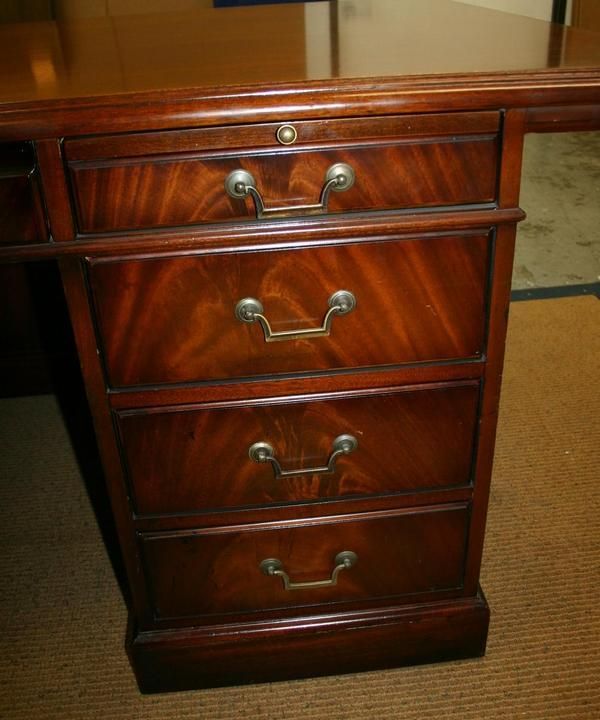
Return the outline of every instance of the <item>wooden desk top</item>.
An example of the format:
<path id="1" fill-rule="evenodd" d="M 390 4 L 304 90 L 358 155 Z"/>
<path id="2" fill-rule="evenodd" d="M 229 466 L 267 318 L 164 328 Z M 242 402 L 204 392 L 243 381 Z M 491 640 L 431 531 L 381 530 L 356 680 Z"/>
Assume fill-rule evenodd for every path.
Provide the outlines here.
<path id="1" fill-rule="evenodd" d="M 177 126 L 270 119 L 276 108 L 278 119 L 287 113 L 296 117 L 319 117 L 359 113 L 367 106 L 382 113 L 462 109 L 551 102 L 600 101 L 600 35 L 446 0 L 334 0 L 323 2 L 226 8 L 203 7 L 191 11 L 108 16 L 66 21 L 0 25 L 0 137 L 42 137 L 54 134 L 126 129 L 134 112 L 138 127 L 164 127 L 164 114 L 153 104 L 171 102 L 168 125 Z M 236 98 L 235 118 L 231 114 L 231 98 Z"/>

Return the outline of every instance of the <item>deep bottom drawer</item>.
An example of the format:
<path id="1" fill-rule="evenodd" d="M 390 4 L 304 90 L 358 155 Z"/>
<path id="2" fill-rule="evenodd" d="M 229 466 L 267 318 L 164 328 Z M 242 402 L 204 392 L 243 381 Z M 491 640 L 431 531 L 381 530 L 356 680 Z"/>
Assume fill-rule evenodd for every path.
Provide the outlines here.
<path id="1" fill-rule="evenodd" d="M 460 589 L 463 583 L 464 561 L 468 522 L 468 506 L 455 504 L 417 510 L 407 510 L 330 518 L 316 522 L 259 525 L 139 535 L 155 619 L 161 619 L 255 612 L 290 607 L 300 607 L 406 596 L 407 600 L 441 591 Z M 265 560 L 277 561 L 273 566 L 288 577 L 289 585 L 281 574 L 266 574 Z M 343 564 L 339 553 L 352 552 L 350 567 L 335 568 Z M 316 584 L 334 579 L 336 584 Z"/>

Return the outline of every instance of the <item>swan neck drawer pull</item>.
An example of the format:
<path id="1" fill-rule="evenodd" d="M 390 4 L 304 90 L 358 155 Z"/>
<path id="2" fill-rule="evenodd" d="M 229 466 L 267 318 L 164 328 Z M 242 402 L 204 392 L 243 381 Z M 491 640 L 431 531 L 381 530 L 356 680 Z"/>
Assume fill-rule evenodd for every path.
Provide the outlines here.
<path id="1" fill-rule="evenodd" d="M 254 201 L 257 219 L 268 217 L 286 217 L 290 215 L 322 214 L 328 211 L 328 199 L 331 191 L 344 192 L 353 186 L 355 179 L 354 169 L 346 163 L 336 163 L 327 170 L 324 183 L 321 190 L 319 202 L 314 204 L 266 208 L 261 194 L 257 188 L 255 180 L 251 173 L 242 169 L 236 169 L 229 174 L 225 181 L 225 188 L 228 195 L 235 199 L 243 199 L 250 195 Z"/>
<path id="2" fill-rule="evenodd" d="M 235 315 L 240 322 L 252 323 L 258 320 L 263 330 L 266 343 L 270 342 L 327 336 L 330 334 L 332 321 L 335 315 L 344 315 L 350 313 L 356 306 L 356 298 L 350 291 L 340 290 L 331 295 L 328 301 L 329 308 L 326 313 L 320 327 L 285 331 L 273 332 L 270 323 L 263 313 L 264 309 L 260 300 L 251 297 L 240 300 L 237 304 L 235 310 Z"/>
<path id="3" fill-rule="evenodd" d="M 277 576 L 281 578 L 283 582 L 284 590 L 298 590 L 334 586 L 337 584 L 338 576 L 341 571 L 346 569 L 350 569 L 355 566 L 358 560 L 358 556 L 352 551 L 342 551 L 336 555 L 334 560 L 335 566 L 331 574 L 330 578 L 323 580 L 300 582 L 295 582 L 291 581 L 289 575 L 284 571 L 282 562 L 275 558 L 269 558 L 262 561 L 259 566 L 261 571 L 268 576 Z"/>
<path id="4" fill-rule="evenodd" d="M 263 441 L 252 444 L 249 448 L 248 452 L 250 459 L 257 463 L 265 463 L 269 462 L 272 466 L 275 478 L 276 479 L 293 477 L 311 474 L 330 474 L 335 472 L 337 459 L 342 455 L 348 455 L 357 449 L 358 445 L 358 440 L 353 436 L 346 433 L 335 438 L 332 444 L 332 451 L 329 457 L 326 465 L 318 467 L 297 469 L 293 470 L 283 470 L 280 463 L 275 456 L 273 447 L 268 443 Z"/>

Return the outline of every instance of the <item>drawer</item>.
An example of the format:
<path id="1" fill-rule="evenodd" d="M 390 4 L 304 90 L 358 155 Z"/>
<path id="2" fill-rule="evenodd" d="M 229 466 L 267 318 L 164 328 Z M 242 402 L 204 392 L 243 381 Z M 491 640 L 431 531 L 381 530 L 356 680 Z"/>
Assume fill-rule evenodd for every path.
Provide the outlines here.
<path id="1" fill-rule="evenodd" d="M 243 407 L 192 407 L 119 412 L 117 419 L 134 508 L 139 515 L 219 511 L 224 509 L 400 493 L 465 485 L 470 482 L 479 390 L 479 383 L 474 382 L 426 388 L 394 388 L 378 395 L 366 392 L 356 395 L 267 404 L 260 402 Z"/>
<path id="2" fill-rule="evenodd" d="M 268 250 L 154 258 L 92 260 L 88 268 L 108 381 L 113 387 L 190 382 L 348 368 L 479 358 L 483 352 L 491 235 L 480 231 L 457 236 L 438 235 L 433 237 L 279 250 Z M 263 321 L 239 311 L 247 309 L 262 309 Z"/>
<path id="3" fill-rule="evenodd" d="M 46 242 L 48 238 L 46 223 L 32 143 L 0 143 L 0 246 L 17 245 Z"/>
<path id="4" fill-rule="evenodd" d="M 283 146 L 277 142 L 278 124 L 115 136 L 66 141 L 65 147 L 80 233 L 96 233 L 220 222 L 247 221 L 257 217 L 257 207 L 262 203 L 266 217 L 456 205 L 493 202 L 496 197 L 499 149 L 499 113 L 490 112 L 295 123 L 297 138 L 293 145 Z M 256 189 L 254 195 L 232 191 L 236 179 Z M 351 167 L 347 182 L 336 181 L 341 164 Z M 250 175 L 232 175 L 231 193 L 226 190 L 227 178 L 238 170 Z M 331 180 L 330 192 L 324 186 Z"/>
<path id="5" fill-rule="evenodd" d="M 139 535 L 153 615 L 158 620 L 239 613 L 253 613 L 289 607 L 306 607 L 356 601 L 405 598 L 407 602 L 443 591 L 458 591 L 462 588 L 469 510 L 462 504 L 424 509 L 328 518 L 313 524 L 250 525 L 216 529 Z M 336 584 L 286 589 L 281 574 L 266 574 L 270 568 L 285 572 L 292 584 L 337 580 Z M 336 568 L 344 558 L 351 567 Z M 352 553 L 341 558 L 339 553 Z M 277 561 L 268 565 L 265 560 Z"/>

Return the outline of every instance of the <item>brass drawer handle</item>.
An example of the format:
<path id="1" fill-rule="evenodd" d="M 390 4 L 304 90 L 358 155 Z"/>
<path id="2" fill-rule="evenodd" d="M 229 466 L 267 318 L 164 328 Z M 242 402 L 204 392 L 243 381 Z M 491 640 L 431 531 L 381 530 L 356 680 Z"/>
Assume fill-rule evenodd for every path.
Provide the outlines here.
<path id="1" fill-rule="evenodd" d="M 281 561 L 275 558 L 269 558 L 262 561 L 259 566 L 261 571 L 268 576 L 276 576 L 281 577 L 283 584 L 285 590 L 292 590 L 316 588 L 328 586 L 335 586 L 340 572 L 345 569 L 350 569 L 355 566 L 358 560 L 358 556 L 352 551 L 342 551 L 336 555 L 334 560 L 335 566 L 331 574 L 330 578 L 323 580 L 300 582 L 295 582 L 291 581 L 289 576 L 283 569 L 283 565 Z"/>
<path id="2" fill-rule="evenodd" d="M 332 451 L 329 457 L 326 465 L 318 467 L 297 469 L 293 470 L 283 470 L 279 462 L 275 457 L 273 447 L 268 443 L 263 441 L 252 444 L 249 448 L 248 452 L 249 456 L 254 462 L 261 463 L 271 463 L 273 470 L 276 479 L 299 476 L 309 474 L 330 474 L 336 471 L 335 465 L 338 457 L 342 455 L 348 455 L 358 448 L 358 440 L 353 436 L 346 433 L 335 438 L 332 444 Z"/>
<path id="3" fill-rule="evenodd" d="M 229 196 L 236 199 L 243 199 L 250 195 L 254 201 L 257 220 L 266 217 L 285 217 L 291 214 L 319 214 L 326 213 L 329 195 L 331 191 L 342 192 L 351 188 L 355 180 L 355 174 L 353 168 L 345 163 L 336 163 L 327 170 L 324 184 L 321 190 L 320 198 L 318 203 L 306 205 L 265 208 L 264 201 L 256 185 L 255 179 L 248 171 L 241 169 L 236 169 L 229 174 L 225 181 L 225 189 Z"/>
<path id="4" fill-rule="evenodd" d="M 238 320 L 247 323 L 252 323 L 258 320 L 264 332 L 265 342 L 274 342 L 278 341 L 327 336 L 330 334 L 332 320 L 335 315 L 344 315 L 350 313 L 356 306 L 356 298 L 350 291 L 340 290 L 331 295 L 328 301 L 329 309 L 325 315 L 321 326 L 317 328 L 309 328 L 301 330 L 294 330 L 273 332 L 269 322 L 263 313 L 264 309 L 262 304 L 257 298 L 245 298 L 236 303 L 235 314 Z"/>

